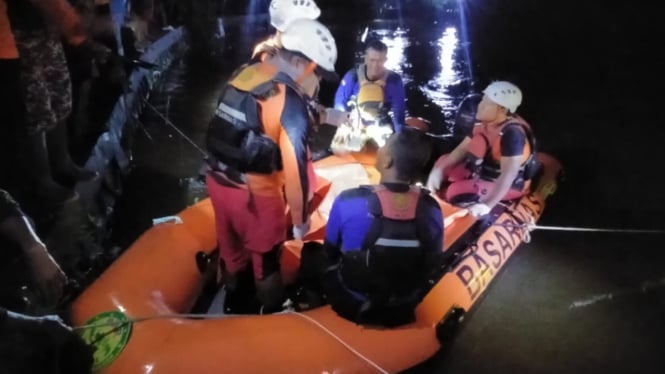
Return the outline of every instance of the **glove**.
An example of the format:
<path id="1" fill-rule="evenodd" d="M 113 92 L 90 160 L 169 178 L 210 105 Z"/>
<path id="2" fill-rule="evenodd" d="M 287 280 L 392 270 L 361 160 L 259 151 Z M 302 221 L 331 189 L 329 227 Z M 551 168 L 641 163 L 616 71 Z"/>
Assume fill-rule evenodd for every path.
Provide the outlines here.
<path id="1" fill-rule="evenodd" d="M 479 203 L 477 203 L 467 208 L 470 214 L 475 217 L 478 218 L 486 215 L 490 213 L 491 209 L 490 207 L 485 204 Z"/>
<path id="2" fill-rule="evenodd" d="M 435 167 L 432 170 L 429 175 L 426 186 L 432 193 L 436 193 L 440 189 L 443 182 L 443 174 L 444 174 L 443 170 Z"/>
<path id="3" fill-rule="evenodd" d="M 293 236 L 295 240 L 302 240 L 307 233 L 309 232 L 310 228 L 310 223 L 308 219 L 306 222 L 298 225 L 293 225 Z"/>

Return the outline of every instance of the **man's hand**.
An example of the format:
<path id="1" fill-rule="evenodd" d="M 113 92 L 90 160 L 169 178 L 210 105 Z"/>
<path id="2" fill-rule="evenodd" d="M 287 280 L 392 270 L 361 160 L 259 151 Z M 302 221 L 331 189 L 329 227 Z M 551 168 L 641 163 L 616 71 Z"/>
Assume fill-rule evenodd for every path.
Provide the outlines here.
<path id="1" fill-rule="evenodd" d="M 43 244 L 37 243 L 25 251 L 28 258 L 28 262 L 33 274 L 33 278 L 39 291 L 41 297 L 45 304 L 51 306 L 55 305 L 63 295 L 63 289 L 67 281 L 67 279 L 65 275 L 53 258 L 52 258 Z"/>
<path id="2" fill-rule="evenodd" d="M 475 217 L 478 218 L 486 215 L 490 213 L 491 209 L 488 205 L 481 203 L 477 203 L 467 208 L 470 214 Z"/>
<path id="3" fill-rule="evenodd" d="M 444 170 L 436 167 L 434 167 L 430 173 L 428 177 L 427 183 L 426 185 L 427 189 L 434 193 L 438 192 L 441 187 L 443 180 Z"/>
<path id="4" fill-rule="evenodd" d="M 310 228 L 310 223 L 309 218 L 306 222 L 298 225 L 293 225 L 293 236 L 295 240 L 302 240 L 307 233 L 309 232 Z"/>

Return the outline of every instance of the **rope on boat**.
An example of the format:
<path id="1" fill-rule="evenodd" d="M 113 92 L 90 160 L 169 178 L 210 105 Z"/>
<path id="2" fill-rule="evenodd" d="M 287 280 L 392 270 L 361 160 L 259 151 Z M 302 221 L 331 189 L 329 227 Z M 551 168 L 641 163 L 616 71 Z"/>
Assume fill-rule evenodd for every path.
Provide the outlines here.
<path id="1" fill-rule="evenodd" d="M 535 230 L 559 231 L 574 232 L 602 232 L 613 233 L 636 234 L 665 234 L 665 230 L 661 229 L 629 229 L 607 228 L 573 227 L 575 226 L 560 226 L 538 225 L 535 222 L 535 218 L 531 216 L 527 223 L 520 219 L 509 211 L 513 217 L 519 222 L 523 222 L 518 224 L 504 223 L 495 223 L 492 225 L 510 228 L 517 228 L 526 229 L 524 236 L 524 242 L 528 244 L 531 240 L 530 233 Z"/>
<path id="2" fill-rule="evenodd" d="M 129 318 L 125 321 L 111 322 L 105 322 L 95 323 L 73 327 L 75 331 L 101 327 L 113 327 L 112 332 L 127 325 L 153 320 L 162 319 L 220 319 L 232 317 L 234 315 L 222 314 L 164 314 L 162 315 L 155 315 L 143 317 Z M 291 311 L 285 311 L 277 314 L 293 314 L 308 321 L 318 327 L 337 341 L 359 358 L 374 368 L 382 374 L 389 374 L 389 372 L 381 367 L 370 359 L 359 352 L 337 335 L 322 324 L 311 317 L 299 312 Z"/>
<path id="3" fill-rule="evenodd" d="M 321 329 L 336 340 L 351 352 L 371 366 L 375 368 L 379 372 L 383 374 L 389 374 L 389 372 L 381 367 L 365 356 L 356 350 L 334 333 L 327 328 L 322 324 L 314 319 L 304 314 L 296 312 L 291 312 L 288 314 L 294 314 L 302 318 L 307 320 Z"/>
<path id="4" fill-rule="evenodd" d="M 131 324 L 160 319 L 220 319 L 229 317 L 232 315 L 218 314 L 164 314 L 160 315 L 155 315 L 143 317 L 129 318 L 125 321 L 109 322 L 103 322 L 95 323 L 73 327 L 74 330 L 83 330 L 92 328 L 105 327 L 109 326 L 112 327 L 120 327 Z"/>
<path id="5" fill-rule="evenodd" d="M 208 156 L 207 152 L 199 146 L 189 137 L 183 132 L 156 108 L 145 99 L 145 105 L 149 108 L 168 125 L 174 129 L 177 133 L 189 143 L 199 152 L 205 157 Z"/>
<path id="6" fill-rule="evenodd" d="M 507 224 L 496 224 L 504 227 L 527 228 L 530 232 L 537 229 L 541 230 L 556 231 L 581 232 L 601 232 L 624 233 L 656 234 L 661 234 L 665 233 L 665 230 L 647 229 L 627 229 L 605 228 L 592 228 L 578 227 L 556 226 L 533 225 L 515 224 L 517 225 Z"/>

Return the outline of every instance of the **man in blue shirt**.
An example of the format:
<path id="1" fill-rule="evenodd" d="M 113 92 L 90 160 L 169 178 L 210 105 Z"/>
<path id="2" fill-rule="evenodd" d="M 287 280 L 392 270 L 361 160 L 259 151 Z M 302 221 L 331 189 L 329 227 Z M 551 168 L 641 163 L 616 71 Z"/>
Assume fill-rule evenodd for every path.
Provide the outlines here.
<path id="1" fill-rule="evenodd" d="M 404 128 L 406 107 L 405 100 L 405 91 L 402 79 L 398 74 L 385 68 L 385 63 L 387 59 L 387 46 L 379 40 L 373 40 L 367 43 L 365 54 L 364 63 L 346 73 L 336 92 L 334 103 L 334 108 L 343 111 L 351 111 L 353 104 L 359 108 L 364 107 L 379 114 L 386 115 L 388 111 L 392 111 L 392 123 L 394 132 L 399 132 Z"/>
<path id="2" fill-rule="evenodd" d="M 310 245 L 302 250 L 303 281 L 316 279 L 323 271 L 322 288 L 333 308 L 340 316 L 355 322 L 391 326 L 413 322 L 415 308 L 427 291 L 427 277 L 437 255 L 442 253 L 443 237 L 443 217 L 439 204 L 429 195 L 428 191 L 412 185 L 429 157 L 430 149 L 424 134 L 417 130 L 407 129 L 391 136 L 384 147 L 380 148 L 377 155 L 376 166 L 381 174 L 380 185 L 364 186 L 342 192 L 334 201 L 327 226 L 323 250 Z M 319 275 L 312 274 L 314 268 L 318 269 Z"/>

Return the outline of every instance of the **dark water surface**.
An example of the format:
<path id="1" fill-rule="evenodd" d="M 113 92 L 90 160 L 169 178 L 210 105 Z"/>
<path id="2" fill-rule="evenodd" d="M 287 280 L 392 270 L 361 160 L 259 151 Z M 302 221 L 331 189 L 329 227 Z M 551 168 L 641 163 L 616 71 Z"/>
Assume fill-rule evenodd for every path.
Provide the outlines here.
<path id="1" fill-rule="evenodd" d="M 586 1 L 580 2 L 490 1 L 460 1 L 468 12 L 470 44 L 465 40 L 457 12 L 440 13 L 440 17 L 360 24 L 337 24 L 331 27 L 340 51 L 337 69 L 342 74 L 358 59 L 359 41 L 367 26 L 390 46 L 388 67 L 402 72 L 407 83 L 408 112 L 431 119 L 442 133 L 453 108 L 469 90 L 471 71 L 479 89 L 493 79 L 511 79 L 523 89 L 525 100 L 519 111 L 533 125 L 541 147 L 563 162 L 567 177 L 549 204 L 540 223 L 552 225 L 633 228 L 665 228 L 665 186 L 662 163 L 665 158 L 665 114 L 662 110 L 662 68 L 664 59 L 655 16 L 646 4 L 634 5 Z M 661 373 L 665 368 L 662 338 L 665 333 L 665 240 L 663 236 L 536 231 L 530 244 L 523 245 L 473 310 L 452 345 L 410 373 L 582 373 L 589 372 L 636 373 Z M 142 120 L 146 132 L 138 131 L 134 155 L 136 166 L 127 179 L 126 192 L 116 209 L 113 240 L 124 248 L 151 225 L 151 218 L 174 214 L 205 194 L 205 186 L 196 180 L 201 158 L 199 152 L 148 109 Z M 212 73 L 207 66 L 183 62 L 168 71 L 167 83 L 151 97 L 151 103 L 200 146 L 223 78 L 248 56 L 251 44 L 269 33 L 265 25 L 227 27 L 231 48 L 220 72 Z M 322 102 L 330 105 L 335 87 L 322 88 Z"/>

